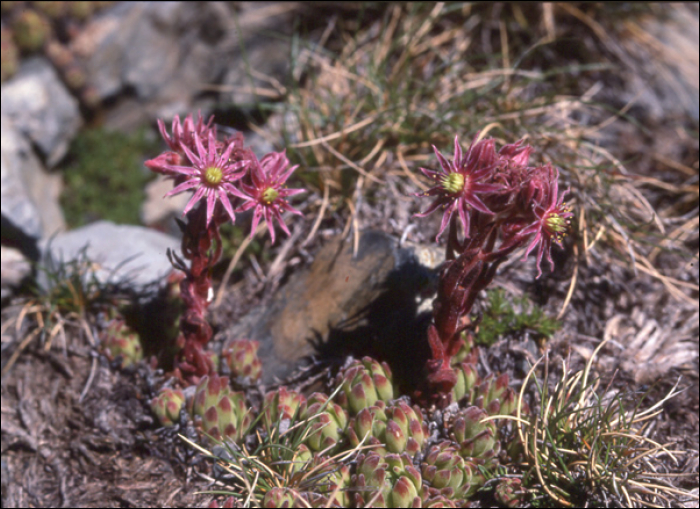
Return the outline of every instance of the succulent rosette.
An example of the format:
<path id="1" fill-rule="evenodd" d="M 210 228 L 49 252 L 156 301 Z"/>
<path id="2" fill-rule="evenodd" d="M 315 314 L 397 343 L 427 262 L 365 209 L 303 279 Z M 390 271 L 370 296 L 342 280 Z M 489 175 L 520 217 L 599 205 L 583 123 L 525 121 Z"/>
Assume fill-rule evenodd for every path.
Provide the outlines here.
<path id="1" fill-rule="evenodd" d="M 111 360 L 121 359 L 121 369 L 126 368 L 142 360 L 143 356 L 143 351 L 140 342 L 139 335 L 128 326 L 122 318 L 115 318 L 109 322 L 108 327 L 101 333 L 101 343 L 107 356 Z"/>
<path id="2" fill-rule="evenodd" d="M 380 405 L 364 408 L 351 420 L 348 429 L 349 441 L 354 448 L 362 444 L 377 446 L 374 450 L 380 453 L 407 453 L 412 457 L 420 451 L 428 435 L 428 430 L 423 418 L 422 411 L 417 407 L 411 407 L 404 401 L 399 401 L 394 405 L 385 408 L 383 402 L 379 401 Z"/>
<path id="3" fill-rule="evenodd" d="M 229 439 L 240 443 L 251 424 L 252 417 L 246 401 L 245 396 L 242 392 L 231 391 L 228 385 L 228 379 L 214 374 L 202 377 L 196 389 L 191 404 L 191 412 L 195 418 L 195 423 L 207 434 L 215 440 Z"/>
<path id="4" fill-rule="evenodd" d="M 304 503 L 308 503 L 303 494 L 292 488 L 280 487 L 274 487 L 268 490 L 263 499 L 262 507 L 267 508 L 284 508 L 299 507 Z"/>
<path id="5" fill-rule="evenodd" d="M 156 397 L 151 400 L 151 410 L 158 418 L 162 426 L 173 426 L 179 419 L 180 412 L 185 402 L 185 397 L 182 391 L 178 389 L 167 388 L 163 388 Z"/>
<path id="6" fill-rule="evenodd" d="M 358 413 L 363 409 L 376 405 L 378 401 L 386 403 L 394 399 L 394 389 L 392 383 L 392 375 L 389 367 L 385 362 L 381 363 L 370 357 L 365 357 L 361 360 L 357 360 L 352 363 L 342 372 L 338 376 L 337 383 L 343 386 L 337 398 L 340 405 L 354 415 Z"/>
<path id="7" fill-rule="evenodd" d="M 522 507 L 523 505 L 526 493 L 525 489 L 522 485 L 522 481 L 518 478 L 511 477 L 500 479 L 494 491 L 494 498 L 503 506 L 509 508 Z"/>
<path id="8" fill-rule="evenodd" d="M 347 413 L 339 404 L 329 401 L 328 395 L 317 392 L 312 394 L 300 412 L 300 419 L 309 419 L 311 427 L 304 442 L 313 450 L 316 451 L 333 450 L 343 439 L 344 434 L 348 424 L 348 418 Z"/>
<path id="9" fill-rule="evenodd" d="M 306 403 L 306 398 L 299 393 L 282 386 L 276 390 L 268 392 L 264 397 L 263 406 L 263 425 L 267 432 L 271 433 L 276 429 L 281 435 L 291 426 L 293 418 L 297 417 L 303 407 Z"/>
<path id="10" fill-rule="evenodd" d="M 432 447 L 424 459 L 421 465 L 423 479 L 427 484 L 430 497 L 441 495 L 456 502 L 461 508 L 467 499 L 475 493 L 485 480 L 474 463 L 464 460 L 457 449 L 448 441 L 444 441 Z"/>
<path id="11" fill-rule="evenodd" d="M 454 422 L 450 432 L 451 437 L 459 446 L 460 455 L 478 464 L 489 466 L 495 463 L 500 449 L 500 443 L 496 426 L 493 421 L 485 420 L 489 415 L 483 410 L 473 405 L 460 412 Z"/>
<path id="12" fill-rule="evenodd" d="M 391 454 L 381 455 L 372 451 L 358 456 L 356 473 L 352 478 L 352 484 L 355 495 L 355 502 L 358 507 L 376 507 L 380 508 L 391 507 L 401 508 L 412 507 L 420 507 L 423 493 L 422 479 L 419 471 L 413 466 L 412 461 L 407 454 Z"/>
<path id="13" fill-rule="evenodd" d="M 234 340 L 227 344 L 222 351 L 221 357 L 223 362 L 228 368 L 231 376 L 235 378 L 240 377 L 247 378 L 252 382 L 259 380 L 262 374 L 262 365 L 257 355 L 258 350 L 260 345 L 258 341 L 250 340 Z"/>

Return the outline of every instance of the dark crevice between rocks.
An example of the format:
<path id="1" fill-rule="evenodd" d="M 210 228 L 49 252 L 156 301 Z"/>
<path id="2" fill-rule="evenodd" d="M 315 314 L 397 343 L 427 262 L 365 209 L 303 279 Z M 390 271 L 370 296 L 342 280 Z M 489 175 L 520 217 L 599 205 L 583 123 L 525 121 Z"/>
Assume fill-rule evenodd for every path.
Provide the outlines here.
<path id="1" fill-rule="evenodd" d="M 428 311 L 419 312 L 420 293 L 426 282 L 431 277 L 429 269 L 420 265 L 414 259 L 401 263 L 389 273 L 379 295 L 370 303 L 355 314 L 335 325 L 329 324 L 329 331 L 325 340 L 317 330 L 314 338 L 309 339 L 315 350 L 314 358 L 317 363 L 340 369 L 348 355 L 357 358 L 368 356 L 388 363 L 401 392 L 409 394 L 419 387 L 426 360 L 431 356 L 427 340 L 427 330 L 432 314 Z"/>

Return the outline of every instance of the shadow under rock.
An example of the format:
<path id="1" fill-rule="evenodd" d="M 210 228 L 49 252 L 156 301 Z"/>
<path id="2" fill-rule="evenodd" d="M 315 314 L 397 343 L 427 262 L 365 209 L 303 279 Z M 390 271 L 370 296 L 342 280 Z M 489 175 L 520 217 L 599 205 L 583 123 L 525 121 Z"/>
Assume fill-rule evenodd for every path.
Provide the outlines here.
<path id="1" fill-rule="evenodd" d="M 364 231 L 360 236 L 355 253 L 351 241 L 335 238 L 322 247 L 311 266 L 294 274 L 275 294 L 270 301 L 252 310 L 238 322 L 223 330 L 220 336 L 224 343 L 230 340 L 245 338 L 256 340 L 260 343 L 258 354 L 263 366 L 263 383 L 268 384 L 287 379 L 300 368 L 311 365 L 313 370 L 343 363 L 347 355 L 358 357 L 369 355 L 388 362 L 394 372 L 410 386 L 421 370 L 428 353 L 426 334 L 430 313 L 420 313 L 422 299 L 434 292 L 437 278 L 433 268 L 434 257 L 421 246 L 401 246 L 396 238 L 379 231 Z"/>
<path id="2" fill-rule="evenodd" d="M 422 290 L 425 286 L 425 281 L 430 278 L 429 269 L 413 261 L 401 265 L 390 272 L 380 294 L 375 299 L 353 316 L 333 326 L 329 326 L 329 331 L 325 340 L 318 333 L 312 341 L 315 351 L 314 359 L 321 365 L 334 365 L 338 367 L 343 364 L 348 355 L 357 358 L 368 356 L 388 363 L 392 371 L 394 382 L 398 384 L 402 393 L 411 393 L 419 387 L 426 360 L 431 356 L 427 340 L 427 331 L 432 315 L 430 311 L 419 312 Z"/>

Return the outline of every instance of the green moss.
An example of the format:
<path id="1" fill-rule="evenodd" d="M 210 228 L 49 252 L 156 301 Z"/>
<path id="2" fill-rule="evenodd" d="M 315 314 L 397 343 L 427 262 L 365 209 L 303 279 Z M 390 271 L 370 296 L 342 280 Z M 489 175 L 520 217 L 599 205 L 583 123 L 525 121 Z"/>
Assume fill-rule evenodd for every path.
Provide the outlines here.
<path id="1" fill-rule="evenodd" d="M 558 321 L 546 315 L 540 307 L 533 304 L 526 297 L 512 298 L 508 297 L 503 289 L 487 290 L 487 304 L 475 340 L 477 344 L 489 346 L 495 343 L 501 337 L 517 334 L 527 330 L 543 337 L 549 338 L 561 327 Z"/>
<path id="2" fill-rule="evenodd" d="M 94 129 L 79 134 L 73 142 L 62 170 L 64 174 L 65 188 L 61 198 L 61 202 L 69 227 L 77 227 L 96 220 L 103 219 L 122 224 L 140 224 L 140 207 L 145 198 L 145 184 L 154 177 L 142 167 L 147 153 L 156 153 L 160 147 L 156 141 L 147 141 L 145 128 L 129 134 L 101 129 Z"/>

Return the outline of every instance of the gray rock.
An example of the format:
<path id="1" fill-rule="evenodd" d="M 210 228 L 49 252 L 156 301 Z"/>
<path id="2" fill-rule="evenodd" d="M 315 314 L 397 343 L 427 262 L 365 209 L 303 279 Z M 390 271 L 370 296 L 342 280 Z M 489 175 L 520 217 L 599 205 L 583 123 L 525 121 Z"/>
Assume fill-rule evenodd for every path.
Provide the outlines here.
<path id="1" fill-rule="evenodd" d="M 31 273 L 31 266 L 28 260 L 22 254 L 19 250 L 5 246 L 0 246 L 1 286 L 1 294 L 0 298 L 3 300 L 11 295 L 13 288 L 18 286 L 23 279 Z"/>
<path id="2" fill-rule="evenodd" d="M 82 123 L 77 100 L 71 96 L 50 64 L 42 58 L 32 58 L 23 63 L 17 75 L 2 85 L 2 114 L 13 120 L 15 128 L 30 139 L 44 157 L 49 167 L 54 166 L 66 153 L 69 143 Z"/>
<path id="3" fill-rule="evenodd" d="M 1 184 L 2 238 L 15 244 L 30 258 L 35 259 L 36 242 L 39 238 L 53 234 L 65 228 L 63 216 L 58 202 L 61 186 L 61 179 L 59 175 L 49 175 L 43 169 L 40 161 L 33 151 L 28 140 L 15 129 L 15 123 L 5 116 L 5 97 L 3 94 L 3 114 L 0 118 L 1 156 Z"/>
<path id="4" fill-rule="evenodd" d="M 200 108 L 206 110 L 214 104 L 214 99 L 200 97 L 204 86 L 216 87 L 226 96 L 223 102 L 232 102 L 237 106 L 252 105 L 256 100 L 251 89 L 255 87 L 271 88 L 270 79 L 283 82 L 289 67 L 289 42 L 278 35 L 291 36 L 293 25 L 290 18 L 298 7 L 293 4 L 269 2 L 237 2 L 234 6 L 218 2 L 122 2 L 96 15 L 71 43 L 71 48 L 84 59 L 89 83 L 99 99 L 117 99 L 107 112 L 106 121 L 113 128 L 127 130 L 157 118 L 171 119 L 174 114 L 184 115 Z"/>
<path id="5" fill-rule="evenodd" d="M 228 56 L 216 47 L 226 32 L 230 11 L 224 5 L 214 2 L 122 2 L 98 15 L 72 45 L 83 49 L 90 83 L 100 100 L 115 97 L 126 91 L 131 91 L 132 99 L 115 105 L 109 113 L 108 121 L 112 127 L 127 129 L 151 120 L 163 112 L 176 112 L 181 114 L 191 109 L 193 98 L 201 89 L 202 84 L 220 82 L 220 78 L 229 62 Z"/>
<path id="6" fill-rule="evenodd" d="M 283 82 L 289 70 L 290 58 L 290 41 L 293 27 L 292 16 L 295 6 L 282 2 L 239 2 L 228 33 L 229 39 L 230 57 L 223 80 L 224 90 L 231 90 L 229 100 L 235 105 L 253 105 L 259 100 L 253 92 L 254 88 L 259 87 L 275 92 L 274 81 Z"/>
<path id="7" fill-rule="evenodd" d="M 399 246 L 398 240 L 381 232 L 368 231 L 361 234 L 357 254 L 354 258 L 352 240 L 344 242 L 336 240 L 323 247 L 309 269 L 292 276 L 268 305 L 255 309 L 240 322 L 222 333 L 226 339 L 255 339 L 261 342 L 259 355 L 263 365 L 263 381 L 267 383 L 288 376 L 306 356 L 317 354 L 323 357 L 341 357 L 346 354 L 378 356 L 408 370 L 420 368 L 428 353 L 424 335 L 430 314 L 418 312 L 422 302 L 435 291 L 436 275 L 434 269 L 441 256 L 431 248 L 416 246 Z"/>
<path id="8" fill-rule="evenodd" d="M 99 221 L 78 229 L 59 234 L 52 239 L 44 240 L 40 243 L 43 266 L 52 267 L 74 260 L 81 260 L 81 252 L 85 248 L 85 256 L 91 263 L 91 268 L 100 283 L 125 283 L 136 292 L 147 292 L 146 298 L 153 295 L 160 283 L 165 283 L 165 279 L 172 268 L 166 254 L 168 248 L 179 250 L 180 243 L 177 239 L 162 233 L 139 226 L 119 225 L 106 221 Z M 49 283 L 48 278 L 40 271 L 39 284 L 45 289 Z"/>

